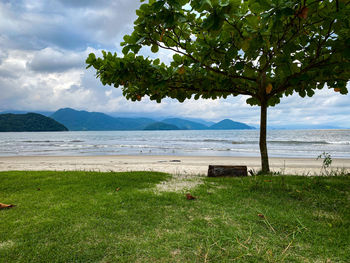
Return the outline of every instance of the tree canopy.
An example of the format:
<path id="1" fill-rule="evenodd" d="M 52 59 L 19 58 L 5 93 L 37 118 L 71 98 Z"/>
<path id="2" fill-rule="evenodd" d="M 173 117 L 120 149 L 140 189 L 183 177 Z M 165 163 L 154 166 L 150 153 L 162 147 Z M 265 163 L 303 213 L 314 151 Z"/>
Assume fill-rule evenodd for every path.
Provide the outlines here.
<path id="1" fill-rule="evenodd" d="M 102 83 L 122 88 L 125 97 L 132 100 L 140 100 L 144 96 L 149 96 L 151 100 L 159 102 L 166 97 L 174 98 L 182 102 L 186 99 L 195 98 L 213 99 L 230 96 L 248 95 L 247 103 L 261 106 L 262 110 L 261 120 L 262 134 L 266 149 L 266 107 L 277 105 L 282 97 L 297 93 L 302 97 L 314 95 L 316 89 L 327 87 L 343 94 L 347 94 L 347 83 L 350 78 L 350 0 L 327 0 L 323 1 L 311 0 L 149 0 L 148 3 L 143 3 L 136 12 L 138 16 L 132 34 L 124 36 L 123 49 L 123 56 L 103 51 L 103 58 L 96 58 L 95 54 L 90 54 L 86 61 L 89 67 L 94 67 Z M 161 63 L 159 59 L 151 59 L 137 54 L 143 46 L 150 46 L 153 53 L 157 53 L 159 48 L 174 51 L 173 59 L 170 64 Z"/>

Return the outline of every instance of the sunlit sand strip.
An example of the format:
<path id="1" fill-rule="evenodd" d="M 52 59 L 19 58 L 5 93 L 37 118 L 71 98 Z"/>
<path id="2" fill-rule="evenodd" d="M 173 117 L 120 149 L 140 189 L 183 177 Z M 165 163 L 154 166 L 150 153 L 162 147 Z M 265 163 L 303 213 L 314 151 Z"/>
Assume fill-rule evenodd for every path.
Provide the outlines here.
<path id="1" fill-rule="evenodd" d="M 258 171 L 260 168 L 260 158 L 254 157 L 225 157 L 179 156 L 147 156 L 143 155 L 135 156 L 130 156 L 123 155 L 119 156 L 27 156 L 5 157 L 0 157 L 0 171 L 21 170 L 42 170 L 65 171 L 74 170 L 97 171 L 114 171 L 118 172 L 127 171 L 158 171 L 177 175 L 206 175 L 209 164 L 222 165 L 246 165 L 248 169 Z M 272 171 L 282 174 L 314 175 L 320 173 L 322 164 L 322 160 L 302 158 L 270 158 L 270 166 Z M 332 168 L 350 170 L 350 159 L 333 159 Z"/>

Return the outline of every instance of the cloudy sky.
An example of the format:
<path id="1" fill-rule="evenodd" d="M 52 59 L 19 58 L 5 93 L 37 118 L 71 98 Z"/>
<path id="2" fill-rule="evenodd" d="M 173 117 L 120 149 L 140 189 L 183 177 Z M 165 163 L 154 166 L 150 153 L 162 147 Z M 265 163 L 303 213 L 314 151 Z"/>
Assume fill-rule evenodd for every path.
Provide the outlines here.
<path id="1" fill-rule="evenodd" d="M 54 111 L 60 108 L 69 107 L 80 110 L 97 111 L 116 114 L 120 116 L 177 116 L 199 118 L 215 121 L 228 118 L 254 125 L 259 124 L 259 108 L 246 105 L 246 98 L 241 96 L 224 100 L 203 100 L 180 103 L 173 100 L 165 100 L 160 104 L 145 99 L 140 102 L 131 102 L 123 98 L 120 90 L 101 85 L 94 75 L 94 71 L 85 69 L 85 59 L 90 52 L 99 53 L 103 49 L 121 54 L 120 44 L 124 35 L 132 32 L 133 22 L 136 18 L 135 11 L 141 3 L 137 0 L 0 0 L 0 111 L 11 110 L 38 111 Z M 281 104 L 269 110 L 269 122 L 270 126 L 301 125 L 330 125 L 350 128 L 350 95 L 341 95 L 325 88 L 312 98 L 303 99 L 295 95 L 283 99 Z M 157 55 L 164 61 L 169 61 L 170 54 L 163 52 Z M 149 51 L 143 50 L 144 55 L 150 55 Z"/>

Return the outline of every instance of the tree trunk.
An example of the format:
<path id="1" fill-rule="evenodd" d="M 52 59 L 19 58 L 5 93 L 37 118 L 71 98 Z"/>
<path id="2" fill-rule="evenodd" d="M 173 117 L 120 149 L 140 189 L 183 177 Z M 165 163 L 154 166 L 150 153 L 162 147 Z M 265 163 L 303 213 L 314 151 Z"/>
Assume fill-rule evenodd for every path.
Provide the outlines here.
<path id="1" fill-rule="evenodd" d="M 262 171 L 263 173 L 267 173 L 270 171 L 269 166 L 268 154 L 267 147 L 266 139 L 267 123 L 267 102 L 265 101 L 261 101 L 261 107 L 260 126 L 260 139 L 259 143 L 261 156 L 261 161 Z"/>

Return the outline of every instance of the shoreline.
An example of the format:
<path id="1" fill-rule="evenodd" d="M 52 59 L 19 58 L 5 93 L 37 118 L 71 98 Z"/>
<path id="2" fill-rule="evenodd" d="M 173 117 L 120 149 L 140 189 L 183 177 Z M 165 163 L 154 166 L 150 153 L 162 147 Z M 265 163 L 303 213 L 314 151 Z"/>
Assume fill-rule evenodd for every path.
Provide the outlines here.
<path id="1" fill-rule="evenodd" d="M 104 172 L 113 171 L 117 172 L 132 171 L 156 171 L 174 174 L 195 175 L 207 175 L 208 165 L 246 165 L 248 170 L 252 169 L 256 171 L 260 170 L 260 157 L 233 157 L 211 156 L 184 156 L 162 155 L 98 155 L 96 156 L 18 156 L 0 157 L 0 171 L 32 171 L 36 170 L 67 171 L 73 170 L 98 171 Z M 313 158 L 297 158 L 269 157 L 271 171 L 283 174 L 312 175 L 319 174 L 322 166 L 322 160 L 317 160 Z M 350 170 L 350 159 L 336 158 L 332 158 L 332 164 L 330 169 L 345 169 Z"/>

